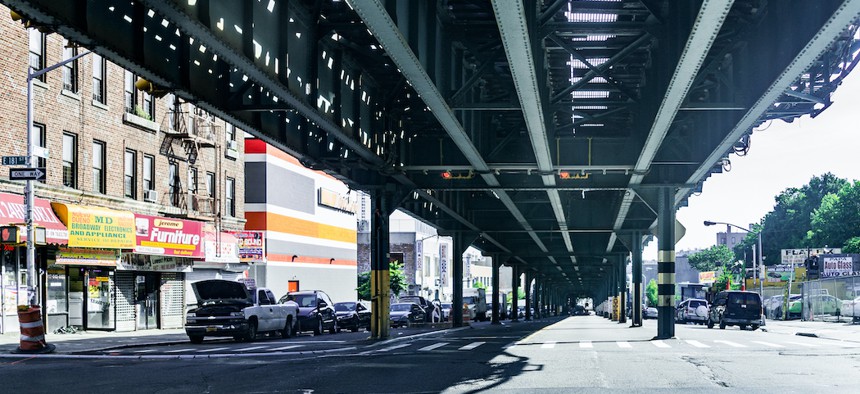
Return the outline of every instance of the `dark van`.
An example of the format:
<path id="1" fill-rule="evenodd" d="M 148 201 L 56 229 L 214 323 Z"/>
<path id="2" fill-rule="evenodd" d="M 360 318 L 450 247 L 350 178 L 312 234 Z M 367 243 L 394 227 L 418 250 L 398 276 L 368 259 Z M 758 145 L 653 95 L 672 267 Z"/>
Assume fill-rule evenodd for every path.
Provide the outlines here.
<path id="1" fill-rule="evenodd" d="M 756 292 L 740 291 L 722 291 L 716 295 L 709 313 L 707 324 L 708 328 L 713 328 L 717 323 L 722 330 L 727 326 L 738 326 L 742 330 L 749 326 L 754 331 L 765 324 L 762 315 L 762 304 L 760 296 Z"/>

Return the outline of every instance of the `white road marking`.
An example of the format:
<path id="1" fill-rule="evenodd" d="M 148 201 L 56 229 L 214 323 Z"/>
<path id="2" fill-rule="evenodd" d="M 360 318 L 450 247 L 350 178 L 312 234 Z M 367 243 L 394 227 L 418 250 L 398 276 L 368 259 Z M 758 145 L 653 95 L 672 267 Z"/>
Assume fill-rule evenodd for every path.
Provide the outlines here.
<path id="1" fill-rule="evenodd" d="M 466 345 L 458 349 L 459 350 L 471 350 L 476 348 L 486 343 L 484 342 L 473 342 L 473 343 Z"/>
<path id="2" fill-rule="evenodd" d="M 513 342 L 504 346 L 503 349 L 512 349 L 516 347 L 516 346 L 520 344 L 519 342 Z"/>
<path id="3" fill-rule="evenodd" d="M 392 346 L 387 348 L 381 349 L 378 351 L 382 352 L 386 352 L 410 346 L 412 344 L 406 343 L 405 344 L 401 344 Z"/>
<path id="4" fill-rule="evenodd" d="M 281 351 L 295 348 L 303 346 L 301 345 L 288 345 L 290 346 L 285 346 L 272 349 L 270 350 L 275 351 Z"/>
<path id="5" fill-rule="evenodd" d="M 437 343 L 418 349 L 418 351 L 431 351 L 433 350 L 441 347 L 447 345 L 447 343 L 443 342 L 439 342 L 441 343 Z"/>
<path id="6" fill-rule="evenodd" d="M 666 343 L 665 342 L 660 340 L 655 340 L 657 341 L 651 341 L 651 343 L 655 346 L 659 348 L 670 348 L 671 346 Z"/>
<path id="7" fill-rule="evenodd" d="M 769 347 L 778 348 L 784 348 L 785 346 L 768 342 L 760 341 L 752 341 L 750 342 L 761 344 Z"/>
<path id="8" fill-rule="evenodd" d="M 593 345 L 591 341 L 581 341 L 579 344 L 580 348 L 593 348 Z"/>
<path id="9" fill-rule="evenodd" d="M 149 349 L 145 350 L 139 350 L 133 352 L 135 353 L 144 353 L 153 352 L 156 350 L 154 349 Z"/>
<path id="10" fill-rule="evenodd" d="M 557 342 L 555 341 L 549 341 L 541 345 L 541 348 L 545 349 L 549 349 L 554 348 Z"/>
<path id="11" fill-rule="evenodd" d="M 798 342 L 786 342 L 790 344 L 797 345 L 807 347 L 818 347 L 818 345 L 806 343 Z"/>
<path id="12" fill-rule="evenodd" d="M 685 342 L 695 347 L 702 348 L 708 348 L 711 346 L 702 343 L 698 341 L 694 340 L 685 340 Z"/>
<path id="13" fill-rule="evenodd" d="M 722 343 L 733 347 L 740 348 L 746 347 L 746 346 L 735 342 L 724 340 L 714 340 L 715 343 Z"/>
<path id="14" fill-rule="evenodd" d="M 174 353 L 185 352 L 194 350 L 196 349 L 184 348 L 183 349 L 179 349 L 167 351 L 163 352 L 165 353 Z"/>
<path id="15" fill-rule="evenodd" d="M 220 347 L 218 348 L 213 348 L 200 350 L 197 352 L 213 352 L 218 351 L 230 349 L 227 347 Z"/>
<path id="16" fill-rule="evenodd" d="M 237 352 L 241 352 L 265 348 L 268 346 L 252 346 L 254 347 L 250 347 L 236 350 Z"/>
<path id="17" fill-rule="evenodd" d="M 617 341 L 616 343 L 619 348 L 632 348 L 632 346 L 629 342 L 623 341 Z"/>

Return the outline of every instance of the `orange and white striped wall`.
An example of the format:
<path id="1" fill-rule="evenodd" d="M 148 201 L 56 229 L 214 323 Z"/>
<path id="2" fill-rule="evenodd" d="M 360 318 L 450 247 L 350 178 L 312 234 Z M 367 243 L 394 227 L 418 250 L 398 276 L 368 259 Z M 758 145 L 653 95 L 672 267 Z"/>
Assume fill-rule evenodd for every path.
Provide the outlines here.
<path id="1" fill-rule="evenodd" d="M 357 283 L 357 222 L 353 206 L 348 203 L 354 201 L 356 192 L 351 193 L 346 185 L 325 173 L 304 168 L 297 159 L 259 139 L 249 138 L 245 140 L 245 213 L 247 230 L 266 231 L 266 262 L 252 270 L 259 285 L 269 287 L 279 297 L 297 286 L 299 290 L 324 290 L 335 302 L 355 300 Z"/>

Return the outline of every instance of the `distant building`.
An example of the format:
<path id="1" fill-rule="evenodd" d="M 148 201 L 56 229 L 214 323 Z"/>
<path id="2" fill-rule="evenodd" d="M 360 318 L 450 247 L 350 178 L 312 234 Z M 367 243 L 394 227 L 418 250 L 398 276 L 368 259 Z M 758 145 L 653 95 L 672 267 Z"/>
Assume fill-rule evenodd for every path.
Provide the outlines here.
<path id="1" fill-rule="evenodd" d="M 747 232 L 732 232 L 731 226 L 727 225 L 725 232 L 718 232 L 716 235 L 717 238 L 716 245 L 726 245 L 729 249 L 733 249 L 736 245 L 740 244 L 747 235 Z"/>

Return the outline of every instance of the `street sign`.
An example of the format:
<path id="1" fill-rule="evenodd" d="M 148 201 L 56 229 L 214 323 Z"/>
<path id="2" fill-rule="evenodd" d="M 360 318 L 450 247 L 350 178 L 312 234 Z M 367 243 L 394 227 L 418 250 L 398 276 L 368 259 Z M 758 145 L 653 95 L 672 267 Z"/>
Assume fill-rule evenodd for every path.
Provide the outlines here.
<path id="1" fill-rule="evenodd" d="M 44 166 L 39 168 L 30 168 L 10 169 L 10 174 L 9 176 L 10 180 L 36 180 L 41 181 L 45 180 L 46 173 Z"/>
<path id="2" fill-rule="evenodd" d="M 27 165 L 27 156 L 2 156 L 2 164 L 6 166 L 10 166 Z"/>

